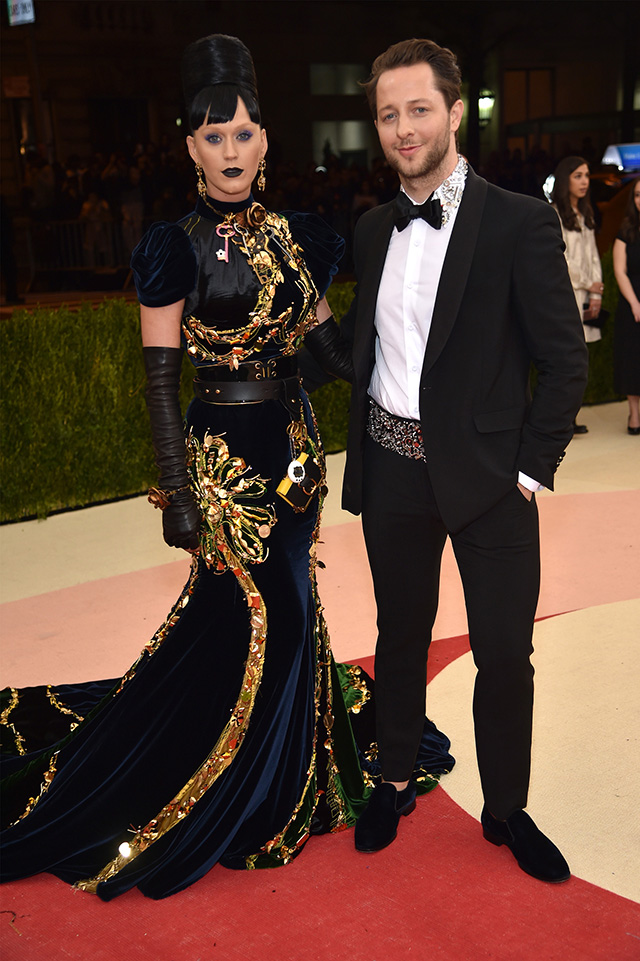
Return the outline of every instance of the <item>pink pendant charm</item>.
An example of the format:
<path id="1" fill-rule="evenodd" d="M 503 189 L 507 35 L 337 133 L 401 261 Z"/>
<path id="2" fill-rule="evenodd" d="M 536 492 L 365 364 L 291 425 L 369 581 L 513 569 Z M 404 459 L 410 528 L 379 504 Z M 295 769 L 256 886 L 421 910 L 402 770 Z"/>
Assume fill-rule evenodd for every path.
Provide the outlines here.
<path id="1" fill-rule="evenodd" d="M 228 252 L 229 237 L 235 233 L 235 228 L 232 224 L 222 223 L 216 227 L 216 232 L 217 236 L 224 239 L 225 244 L 224 249 L 218 249 L 216 252 L 217 259 L 226 263 L 229 263 L 229 250 Z"/>

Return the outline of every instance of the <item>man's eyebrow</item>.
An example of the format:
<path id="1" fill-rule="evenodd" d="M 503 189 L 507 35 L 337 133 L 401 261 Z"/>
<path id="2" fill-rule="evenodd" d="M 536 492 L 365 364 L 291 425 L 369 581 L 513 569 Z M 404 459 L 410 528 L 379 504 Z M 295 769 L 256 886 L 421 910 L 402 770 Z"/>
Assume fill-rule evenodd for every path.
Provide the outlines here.
<path id="1" fill-rule="evenodd" d="M 430 99 L 428 96 L 423 96 L 406 101 L 407 104 L 411 105 L 426 102 L 428 103 Z M 381 111 L 384 110 L 395 109 L 395 106 L 392 104 L 388 104 L 377 108 Z"/>

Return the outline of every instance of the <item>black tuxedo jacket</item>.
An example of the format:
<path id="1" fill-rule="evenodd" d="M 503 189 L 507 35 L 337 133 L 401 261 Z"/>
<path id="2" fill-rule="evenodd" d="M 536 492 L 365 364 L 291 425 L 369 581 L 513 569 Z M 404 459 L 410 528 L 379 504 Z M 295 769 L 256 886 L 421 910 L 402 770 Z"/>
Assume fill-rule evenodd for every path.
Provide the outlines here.
<path id="1" fill-rule="evenodd" d="M 565 260 L 560 225 L 556 212 L 544 202 L 489 185 L 470 169 L 443 266 L 420 380 L 420 415 L 430 479 L 441 516 L 449 530 L 456 533 L 499 501 L 515 484 L 520 470 L 552 490 L 555 471 L 572 436 L 572 425 L 582 400 L 587 374 L 587 350 Z M 378 290 L 393 226 L 393 202 L 367 211 L 358 222 L 353 243 L 357 284 L 354 300 L 340 327 L 352 345 L 355 370 L 343 494 L 343 508 L 357 514 L 361 510 L 363 478 L 362 455 L 368 406 L 367 393 L 374 362 L 375 329 L 374 320 Z M 537 370 L 537 384 L 532 398 L 529 385 L 531 363 Z"/>

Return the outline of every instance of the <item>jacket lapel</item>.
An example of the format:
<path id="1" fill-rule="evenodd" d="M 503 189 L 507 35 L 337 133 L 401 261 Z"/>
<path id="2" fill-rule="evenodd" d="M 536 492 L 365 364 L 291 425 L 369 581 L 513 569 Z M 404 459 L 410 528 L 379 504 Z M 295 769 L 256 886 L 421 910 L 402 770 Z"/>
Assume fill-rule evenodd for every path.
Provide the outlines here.
<path id="1" fill-rule="evenodd" d="M 358 321 L 356 325 L 354 341 L 354 357 L 369 364 L 376 306 L 379 287 L 394 223 L 393 201 L 381 208 L 379 218 L 362 250 L 362 268 L 359 273 L 358 284 Z"/>
<path id="2" fill-rule="evenodd" d="M 422 372 L 423 377 L 431 368 L 439 356 L 446 343 L 456 319 L 467 281 L 477 243 L 480 224 L 485 202 L 488 184 L 469 167 L 464 191 L 447 251 L 439 283 Z"/>

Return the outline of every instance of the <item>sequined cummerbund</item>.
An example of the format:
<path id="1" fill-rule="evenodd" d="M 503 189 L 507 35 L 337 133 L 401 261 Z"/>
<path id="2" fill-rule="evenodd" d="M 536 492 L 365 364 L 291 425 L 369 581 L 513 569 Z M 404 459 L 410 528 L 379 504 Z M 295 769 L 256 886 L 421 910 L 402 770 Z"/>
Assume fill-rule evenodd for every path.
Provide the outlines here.
<path id="1" fill-rule="evenodd" d="M 420 422 L 400 417 L 392 414 L 381 407 L 369 396 L 369 413 L 367 425 L 367 432 L 372 439 L 383 447 L 401 455 L 414 459 L 426 461 Z"/>

